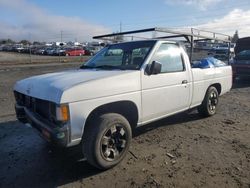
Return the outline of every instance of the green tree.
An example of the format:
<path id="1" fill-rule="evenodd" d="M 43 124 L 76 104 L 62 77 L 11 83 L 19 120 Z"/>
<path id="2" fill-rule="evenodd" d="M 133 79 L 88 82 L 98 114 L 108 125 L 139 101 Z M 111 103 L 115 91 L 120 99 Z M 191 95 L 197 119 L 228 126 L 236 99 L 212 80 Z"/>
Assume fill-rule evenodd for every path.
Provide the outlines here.
<path id="1" fill-rule="evenodd" d="M 30 41 L 23 39 L 25 40 L 21 40 L 20 43 L 24 45 L 32 44 L 30 42 Z"/>
<path id="2" fill-rule="evenodd" d="M 236 30 L 234 35 L 233 36 L 231 41 L 232 43 L 236 43 L 239 38 L 238 31 L 239 30 Z"/>
<path id="3" fill-rule="evenodd" d="M 41 45 L 41 42 L 37 41 L 35 41 L 34 40 L 33 45 Z"/>
<path id="4" fill-rule="evenodd" d="M 16 42 L 10 39 L 1 39 L 0 42 L 0 44 L 14 44 Z"/>

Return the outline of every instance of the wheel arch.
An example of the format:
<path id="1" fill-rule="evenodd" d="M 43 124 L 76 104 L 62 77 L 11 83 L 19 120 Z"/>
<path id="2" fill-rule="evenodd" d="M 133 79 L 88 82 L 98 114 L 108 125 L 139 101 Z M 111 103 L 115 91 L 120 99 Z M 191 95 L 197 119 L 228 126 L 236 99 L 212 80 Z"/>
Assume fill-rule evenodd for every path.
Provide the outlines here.
<path id="1" fill-rule="evenodd" d="M 120 101 L 108 103 L 97 107 L 90 112 L 86 120 L 85 125 L 83 131 L 83 137 L 85 132 L 85 131 L 90 125 L 91 127 L 91 120 L 97 116 L 107 113 L 116 113 L 121 115 L 125 117 L 128 121 L 130 125 L 132 130 L 136 127 L 139 117 L 139 112 L 137 106 L 134 102 L 127 100 L 123 100 L 125 101 Z"/>
<path id="2" fill-rule="evenodd" d="M 215 83 L 211 85 L 207 88 L 214 87 L 215 87 L 219 95 L 221 94 L 222 88 L 221 84 L 219 83 Z"/>
<path id="3" fill-rule="evenodd" d="M 216 112 L 216 107 L 218 103 L 218 99 L 221 92 L 221 85 L 218 83 L 214 83 L 216 84 L 211 84 L 207 89 L 203 100 L 201 104 L 198 107 L 198 111 L 200 115 L 204 117 L 208 117 L 214 115 Z M 217 95 L 214 96 L 216 96 L 216 100 L 212 94 L 213 99 L 211 98 L 211 89 L 216 90 Z M 210 108 L 213 107 L 215 108 Z M 213 100 L 213 103 L 212 101 Z"/>

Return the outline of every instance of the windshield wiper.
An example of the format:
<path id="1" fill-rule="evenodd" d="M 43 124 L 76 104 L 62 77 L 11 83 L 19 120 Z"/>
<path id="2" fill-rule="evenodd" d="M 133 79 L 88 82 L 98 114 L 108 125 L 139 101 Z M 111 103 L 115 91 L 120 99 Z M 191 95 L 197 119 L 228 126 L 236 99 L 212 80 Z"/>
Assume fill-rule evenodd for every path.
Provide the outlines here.
<path id="1" fill-rule="evenodd" d="M 105 65 L 99 65 L 101 66 L 96 66 L 93 68 L 107 69 L 120 69 L 120 67 L 119 66 Z"/>
<path id="2" fill-rule="evenodd" d="M 95 67 L 86 65 L 82 65 L 81 67 L 80 65 L 80 69 L 92 69 L 97 67 Z"/>
<path id="3" fill-rule="evenodd" d="M 83 65 L 79 68 L 82 69 L 108 69 L 106 70 L 118 69 L 125 70 L 123 69 L 122 68 L 118 66 L 107 65 L 93 66 Z"/>

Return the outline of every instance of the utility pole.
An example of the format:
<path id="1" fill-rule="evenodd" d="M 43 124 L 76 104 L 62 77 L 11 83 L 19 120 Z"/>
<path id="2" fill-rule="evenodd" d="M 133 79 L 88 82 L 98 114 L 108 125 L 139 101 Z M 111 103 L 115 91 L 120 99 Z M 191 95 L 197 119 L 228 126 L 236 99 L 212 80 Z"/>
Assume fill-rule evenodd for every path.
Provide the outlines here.
<path id="1" fill-rule="evenodd" d="M 62 37 L 63 31 L 61 29 L 61 44 L 62 42 Z"/>
<path id="2" fill-rule="evenodd" d="M 117 38 L 121 41 L 119 42 L 123 41 L 123 35 L 119 35 L 119 38 Z M 122 31 L 122 22 L 120 20 L 120 34 Z"/>
<path id="3" fill-rule="evenodd" d="M 62 30 L 60 31 L 61 37 L 61 41 L 59 45 L 60 46 L 59 49 L 59 64 L 61 61 L 61 53 L 60 55 L 61 49 L 62 39 L 62 35 L 63 31 Z"/>
<path id="4" fill-rule="evenodd" d="M 30 63 L 32 63 L 31 54 L 31 34 L 29 32 L 29 51 L 30 59 Z"/>
<path id="5" fill-rule="evenodd" d="M 122 22 L 120 20 L 120 34 L 122 31 Z"/>

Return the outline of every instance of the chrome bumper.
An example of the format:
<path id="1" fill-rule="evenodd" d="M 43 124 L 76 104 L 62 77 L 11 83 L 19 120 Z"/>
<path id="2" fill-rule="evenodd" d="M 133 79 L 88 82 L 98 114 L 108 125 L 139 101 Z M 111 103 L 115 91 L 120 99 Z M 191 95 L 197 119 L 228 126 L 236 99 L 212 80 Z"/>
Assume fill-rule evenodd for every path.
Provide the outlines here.
<path id="1" fill-rule="evenodd" d="M 51 123 L 45 119 L 34 113 L 27 108 L 23 106 L 16 104 L 15 107 L 17 119 L 23 123 L 28 123 L 39 132 L 40 135 L 47 141 L 59 146 L 66 147 L 68 146 L 70 140 L 70 136 L 69 132 L 70 132 L 68 124 L 66 124 L 61 127 L 59 127 Z"/>

